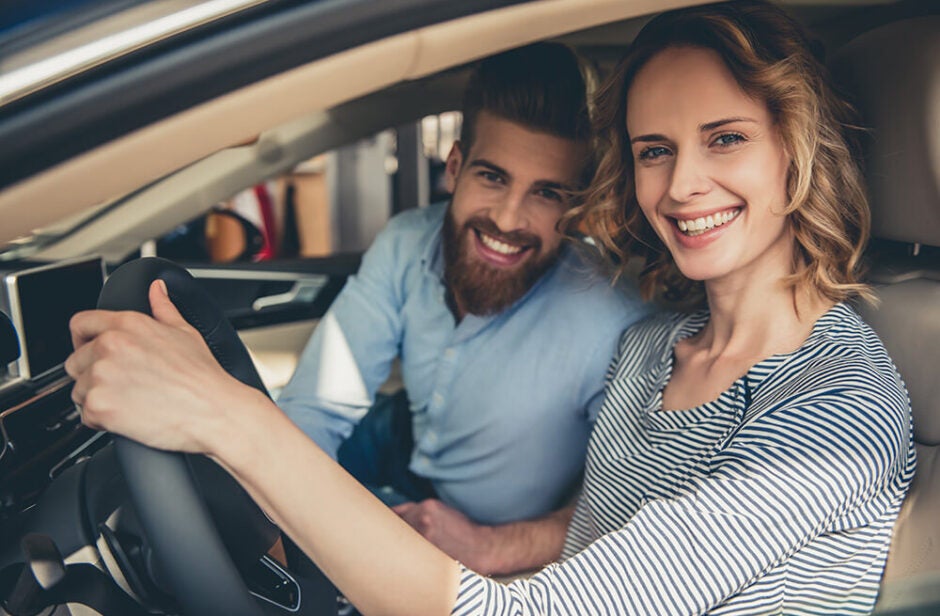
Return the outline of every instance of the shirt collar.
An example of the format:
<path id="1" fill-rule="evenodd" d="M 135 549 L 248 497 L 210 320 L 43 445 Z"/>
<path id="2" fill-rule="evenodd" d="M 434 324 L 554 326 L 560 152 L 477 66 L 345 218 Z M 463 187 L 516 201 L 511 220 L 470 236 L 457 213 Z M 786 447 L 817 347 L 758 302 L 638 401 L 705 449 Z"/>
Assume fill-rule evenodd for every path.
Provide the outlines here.
<path id="1" fill-rule="evenodd" d="M 443 243 L 442 239 L 443 235 L 443 227 L 447 214 L 448 204 L 444 210 L 444 217 L 439 221 L 424 247 L 422 252 L 420 261 L 423 271 L 428 274 L 443 282 L 444 268 Z"/>

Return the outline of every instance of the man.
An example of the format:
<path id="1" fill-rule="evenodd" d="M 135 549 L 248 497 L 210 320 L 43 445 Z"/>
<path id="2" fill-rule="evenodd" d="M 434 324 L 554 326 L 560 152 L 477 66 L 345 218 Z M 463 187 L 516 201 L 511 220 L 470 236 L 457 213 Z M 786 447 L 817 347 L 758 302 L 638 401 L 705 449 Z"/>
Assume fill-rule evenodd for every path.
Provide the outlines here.
<path id="1" fill-rule="evenodd" d="M 606 368 L 622 330 L 646 312 L 635 291 L 612 287 L 556 229 L 569 204 L 569 194 L 583 185 L 590 155 L 584 81 L 575 56 L 561 44 L 537 44 L 484 60 L 473 73 L 464 96 L 462 137 L 447 157 L 445 173 L 451 202 L 399 214 L 380 234 L 309 341 L 296 372 L 277 402 L 300 428 L 430 540 L 478 572 L 501 573 L 532 567 L 557 557 L 562 545 L 537 541 L 524 521 L 547 516 L 566 526 L 571 509 L 560 509 L 579 480 L 591 425 L 600 402 Z M 400 359 L 405 393 L 373 403 L 396 358 Z"/>

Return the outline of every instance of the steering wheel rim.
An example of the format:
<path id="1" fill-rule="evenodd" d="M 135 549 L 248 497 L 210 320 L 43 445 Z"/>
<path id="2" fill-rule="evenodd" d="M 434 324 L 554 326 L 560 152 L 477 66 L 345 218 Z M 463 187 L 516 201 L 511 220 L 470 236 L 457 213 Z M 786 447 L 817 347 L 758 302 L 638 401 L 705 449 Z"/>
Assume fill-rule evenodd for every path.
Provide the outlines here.
<path id="1" fill-rule="evenodd" d="M 150 542 L 162 573 L 186 615 L 226 614 L 232 616 L 262 616 L 264 611 L 250 593 L 232 556 L 241 563 L 254 557 L 255 562 L 273 543 L 279 531 L 235 480 L 208 458 L 156 450 L 115 434 L 115 453 L 141 525 Z M 148 292 L 151 282 L 159 278 L 166 283 L 170 298 L 187 321 L 202 334 L 214 356 L 227 371 L 240 381 L 267 393 L 249 355 L 231 325 L 208 294 L 186 270 L 164 259 L 149 257 L 127 263 L 110 275 L 99 297 L 98 308 L 109 310 L 133 310 L 150 315 Z M 248 526 L 238 530 L 239 541 L 224 541 L 218 524 L 219 515 L 231 516 L 234 524 Z M 214 518 L 203 496 L 208 483 L 210 489 L 219 488 L 224 505 L 213 507 Z M 200 486 L 194 472 L 208 478 Z"/>

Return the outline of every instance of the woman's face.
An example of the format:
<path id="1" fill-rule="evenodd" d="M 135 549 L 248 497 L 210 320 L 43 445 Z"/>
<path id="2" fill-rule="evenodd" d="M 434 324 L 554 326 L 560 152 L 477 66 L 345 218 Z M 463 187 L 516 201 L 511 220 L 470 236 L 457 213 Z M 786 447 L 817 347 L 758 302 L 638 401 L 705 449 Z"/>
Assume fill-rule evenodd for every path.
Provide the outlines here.
<path id="1" fill-rule="evenodd" d="M 703 48 L 681 47 L 660 51 L 639 70 L 628 92 L 626 126 L 634 161 L 637 200 L 648 221 L 667 247 L 681 272 L 690 279 L 714 282 L 731 278 L 745 280 L 751 275 L 780 277 L 789 273 L 793 242 L 782 212 L 787 204 L 786 182 L 789 159 L 766 104 L 745 94 L 717 53 Z"/>

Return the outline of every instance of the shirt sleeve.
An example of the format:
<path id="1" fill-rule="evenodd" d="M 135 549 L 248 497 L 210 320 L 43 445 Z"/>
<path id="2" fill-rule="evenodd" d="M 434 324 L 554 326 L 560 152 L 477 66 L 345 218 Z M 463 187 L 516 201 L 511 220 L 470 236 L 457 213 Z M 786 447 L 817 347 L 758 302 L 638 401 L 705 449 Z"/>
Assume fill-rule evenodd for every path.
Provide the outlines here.
<path id="1" fill-rule="evenodd" d="M 900 401 L 881 396 L 866 386 L 835 385 L 808 395 L 797 394 L 742 428 L 711 458 L 698 467 L 674 496 L 649 499 L 621 530 L 604 536 L 562 564 L 553 565 L 528 580 L 505 585 L 464 570 L 453 615 L 609 614 L 701 614 L 710 611 L 798 552 L 821 534 L 839 529 L 848 520 L 872 520 L 866 508 L 886 510 L 885 498 L 898 506 L 912 474 L 908 412 Z"/>
<path id="2" fill-rule="evenodd" d="M 376 391 L 388 376 L 392 363 L 397 355 L 402 328 L 400 310 L 403 300 L 399 279 L 406 255 L 400 254 L 399 233 L 394 219 L 378 236 L 364 256 L 358 273 L 351 277 L 315 330 L 302 353 L 293 376 L 278 398 L 278 405 L 296 424 L 326 452 L 335 459 L 339 447 L 366 413 L 371 405 Z"/>

